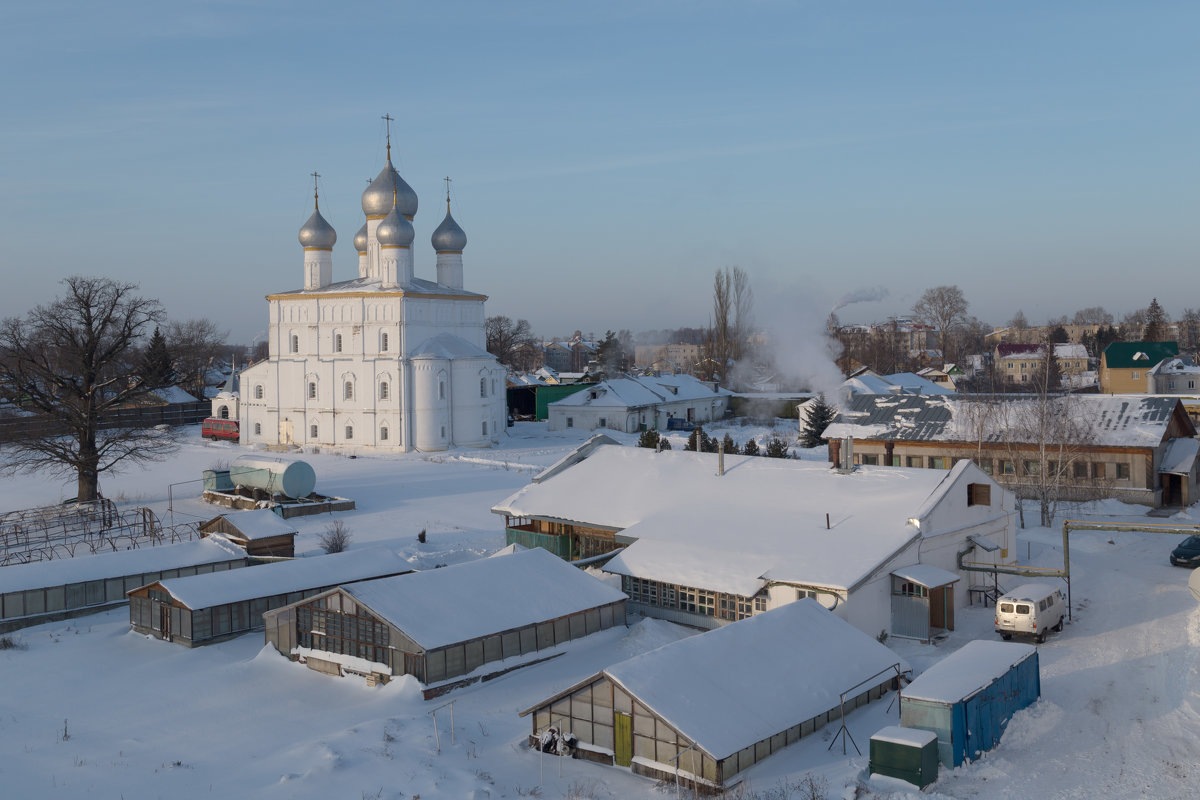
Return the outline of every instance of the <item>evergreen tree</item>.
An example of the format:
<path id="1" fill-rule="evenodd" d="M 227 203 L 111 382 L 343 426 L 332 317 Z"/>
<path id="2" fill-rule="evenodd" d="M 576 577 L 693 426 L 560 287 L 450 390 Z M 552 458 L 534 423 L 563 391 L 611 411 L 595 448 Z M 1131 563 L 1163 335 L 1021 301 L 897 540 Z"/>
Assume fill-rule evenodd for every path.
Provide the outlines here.
<path id="1" fill-rule="evenodd" d="M 672 449 L 670 441 L 666 436 L 661 436 L 658 441 L 659 441 L 659 449 L 662 451 L 667 451 Z"/>
<path id="2" fill-rule="evenodd" d="M 176 382 L 176 376 L 172 364 L 172 358 L 166 344 L 166 339 L 157 326 L 143 354 L 139 371 L 142 378 L 147 387 L 151 389 L 157 389 L 172 385 Z"/>
<path id="3" fill-rule="evenodd" d="M 800 436 L 802 447 L 811 448 L 824 444 L 827 440 L 822 437 L 824 430 L 833 422 L 837 415 L 837 409 L 826 402 L 823 394 L 818 394 L 809 407 L 808 416 Z"/>
<path id="4" fill-rule="evenodd" d="M 638 446 L 644 448 L 657 449 L 662 438 L 658 431 L 654 429 L 649 429 L 641 433 L 638 442 Z"/>
<path id="5" fill-rule="evenodd" d="M 684 450 L 695 452 L 704 452 L 704 441 L 707 437 L 701 426 L 697 426 L 691 432 Z"/>
<path id="6" fill-rule="evenodd" d="M 1151 304 L 1146 310 L 1146 318 L 1143 333 L 1142 341 L 1151 342 L 1165 341 L 1168 335 L 1169 319 L 1156 298 L 1152 298 Z"/>
<path id="7" fill-rule="evenodd" d="M 737 444 L 729 433 L 726 433 L 723 439 L 722 443 L 724 451 L 727 454 L 735 455 L 739 454 L 739 449 Z"/>
<path id="8" fill-rule="evenodd" d="M 766 445 L 765 454 L 767 458 L 788 458 L 788 446 L 786 442 L 777 436 L 773 436 Z"/>
<path id="9" fill-rule="evenodd" d="M 747 456 L 760 456 L 760 449 L 755 439 L 751 437 L 744 446 L 743 450 L 743 454 Z"/>

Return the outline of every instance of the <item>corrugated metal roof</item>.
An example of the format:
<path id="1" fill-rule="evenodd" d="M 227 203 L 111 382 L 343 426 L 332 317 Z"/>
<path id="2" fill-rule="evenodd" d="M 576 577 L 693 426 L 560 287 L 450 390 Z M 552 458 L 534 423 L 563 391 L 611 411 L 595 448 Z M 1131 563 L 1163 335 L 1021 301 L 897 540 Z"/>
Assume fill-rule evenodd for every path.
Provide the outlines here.
<path id="1" fill-rule="evenodd" d="M 853 437 L 899 441 L 919 441 L 988 442 L 1021 441 L 1022 420 L 1037 412 L 1038 398 L 1026 395 L 983 399 L 937 396 L 894 396 L 860 395 L 851 399 L 850 405 L 826 431 L 827 438 Z M 1070 395 L 1049 398 L 1048 402 L 1061 407 L 1059 414 L 1073 426 L 1073 434 L 1091 445 L 1155 447 L 1164 440 L 1179 399 L 1167 396 L 1116 396 Z"/>

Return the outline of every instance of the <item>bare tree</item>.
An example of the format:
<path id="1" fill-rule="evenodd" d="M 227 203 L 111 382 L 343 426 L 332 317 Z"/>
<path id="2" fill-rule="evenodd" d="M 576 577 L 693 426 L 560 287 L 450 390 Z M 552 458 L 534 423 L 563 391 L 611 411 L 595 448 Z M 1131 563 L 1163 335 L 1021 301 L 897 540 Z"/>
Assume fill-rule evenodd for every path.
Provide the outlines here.
<path id="1" fill-rule="evenodd" d="M 1018 310 L 1008 324 L 1009 327 L 1019 330 L 1026 330 L 1029 326 L 1028 320 L 1022 310 Z"/>
<path id="2" fill-rule="evenodd" d="M 749 283 L 749 276 L 742 268 L 736 266 L 716 270 L 714 277 L 713 302 L 713 316 L 705 337 L 704 346 L 705 364 L 709 365 L 705 372 L 707 377 L 711 377 L 718 372 L 724 379 L 729 370 L 729 363 L 740 359 L 744 356 L 748 338 L 753 326 L 753 293 Z"/>
<path id="3" fill-rule="evenodd" d="M 226 341 L 229 331 L 221 331 L 215 323 L 207 319 L 195 319 L 182 322 L 171 322 L 166 329 L 167 346 L 174 359 L 176 374 L 184 388 L 199 398 L 204 399 L 208 373 L 227 348 Z"/>
<path id="4" fill-rule="evenodd" d="M 327 524 L 324 531 L 319 538 L 319 544 L 327 554 L 341 553 L 347 550 L 351 540 L 351 534 L 344 521 L 339 519 Z"/>
<path id="5" fill-rule="evenodd" d="M 949 362 L 955 361 L 957 353 L 957 336 L 967 317 L 968 304 L 960 288 L 956 286 L 938 286 L 925 291 L 912 308 L 913 315 L 921 321 L 937 328 L 941 339 L 944 359 Z"/>
<path id="6" fill-rule="evenodd" d="M 1102 306 L 1095 306 L 1082 309 L 1076 312 L 1073 319 L 1073 324 L 1078 325 L 1112 325 L 1114 321 L 1113 315 L 1105 310 Z"/>
<path id="7" fill-rule="evenodd" d="M 1190 353 L 1195 353 L 1200 346 L 1200 311 L 1186 307 L 1178 321 L 1179 339 L 1179 345 L 1181 352 Z"/>
<path id="8" fill-rule="evenodd" d="M 149 392 L 149 386 L 140 376 L 137 362 L 140 340 L 162 320 L 163 312 L 158 301 L 136 296 L 137 286 L 100 278 L 77 276 L 65 279 L 66 293 L 48 305 L 34 307 L 24 318 L 9 318 L 0 323 L 0 399 L 44 421 L 48 434 L 21 438 L 6 445 L 0 456 L 0 467 L 7 475 L 18 470 L 46 469 L 77 474 L 77 500 L 90 501 L 99 497 L 99 475 L 123 465 L 160 460 L 177 446 L 169 430 L 129 427 L 110 427 L 104 416 L 111 411 L 137 402 Z"/>
<path id="9" fill-rule="evenodd" d="M 536 340 L 531 331 L 530 323 L 526 320 L 522 319 L 515 322 L 506 316 L 499 315 L 486 318 L 485 324 L 485 335 L 486 349 L 495 356 L 500 363 L 515 370 L 524 370 L 529 368 L 529 352 L 536 345 Z"/>

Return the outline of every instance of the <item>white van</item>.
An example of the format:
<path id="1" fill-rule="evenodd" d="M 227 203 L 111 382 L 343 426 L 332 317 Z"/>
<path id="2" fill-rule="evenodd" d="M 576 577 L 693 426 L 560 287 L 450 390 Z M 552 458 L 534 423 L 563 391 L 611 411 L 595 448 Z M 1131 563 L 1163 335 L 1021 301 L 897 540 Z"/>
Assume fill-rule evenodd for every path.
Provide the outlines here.
<path id="1" fill-rule="evenodd" d="M 1038 642 L 1044 642 L 1049 630 L 1062 631 L 1066 608 L 1065 600 L 1060 590 L 1048 584 L 1031 583 L 1020 586 L 1002 596 L 996 603 L 995 630 L 1005 640 L 1011 639 L 1014 634 L 1033 635 Z"/>

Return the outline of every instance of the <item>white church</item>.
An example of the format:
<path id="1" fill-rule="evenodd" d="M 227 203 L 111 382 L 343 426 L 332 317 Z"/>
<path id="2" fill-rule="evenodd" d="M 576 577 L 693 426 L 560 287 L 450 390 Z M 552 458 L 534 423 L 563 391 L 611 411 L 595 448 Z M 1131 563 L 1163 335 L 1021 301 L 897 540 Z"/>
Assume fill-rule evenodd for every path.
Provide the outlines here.
<path id="1" fill-rule="evenodd" d="M 224 391 L 213 400 L 213 416 L 238 419 L 241 444 L 383 449 L 401 452 L 444 450 L 452 446 L 488 447 L 496 443 L 506 419 L 505 370 L 485 348 L 485 295 L 464 290 L 462 253 L 468 238 L 450 214 L 448 194 L 446 216 L 431 236 L 436 258 L 436 281 L 414 275 L 414 220 L 419 202 L 416 193 L 397 173 L 390 160 L 390 136 L 385 166 L 361 196 L 366 222 L 353 239 L 358 255 L 358 277 L 333 283 L 331 257 L 337 234 L 320 213 L 314 190 L 314 212 L 298 233 L 303 250 L 303 288 L 266 296 L 269 304 L 269 358 L 241 371 L 236 392 Z"/>

